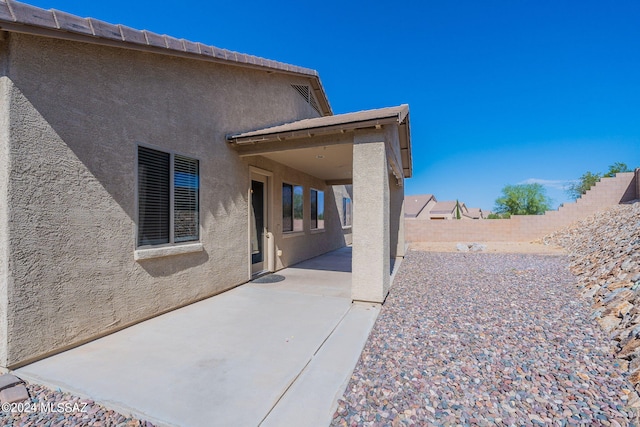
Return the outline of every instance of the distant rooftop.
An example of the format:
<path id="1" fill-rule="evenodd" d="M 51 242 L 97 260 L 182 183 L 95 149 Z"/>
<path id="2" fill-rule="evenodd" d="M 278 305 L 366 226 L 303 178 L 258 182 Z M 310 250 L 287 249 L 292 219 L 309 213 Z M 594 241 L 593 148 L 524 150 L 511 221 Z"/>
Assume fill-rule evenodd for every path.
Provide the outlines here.
<path id="1" fill-rule="evenodd" d="M 430 200 L 437 201 L 433 195 L 434 194 L 425 194 L 423 195 L 413 195 L 405 196 L 405 217 L 414 218 L 418 216 L 422 211 Z"/>
<path id="2" fill-rule="evenodd" d="M 433 214 L 446 214 L 450 213 L 455 209 L 456 205 L 456 201 L 444 201 L 436 203 L 430 212 Z M 462 207 L 462 202 L 461 205 Z"/>

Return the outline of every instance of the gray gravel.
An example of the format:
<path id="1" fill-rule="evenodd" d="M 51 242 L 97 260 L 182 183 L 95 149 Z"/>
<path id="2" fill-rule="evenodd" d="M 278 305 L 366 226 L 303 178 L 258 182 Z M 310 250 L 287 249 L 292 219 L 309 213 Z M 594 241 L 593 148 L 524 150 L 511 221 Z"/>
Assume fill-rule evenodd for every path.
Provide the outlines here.
<path id="1" fill-rule="evenodd" d="M 14 412 L 0 411 L 0 426 L 27 427 L 35 426 L 42 427 L 132 427 L 154 427 L 153 424 L 109 410 L 89 399 L 83 399 L 61 391 L 55 390 L 36 384 L 28 384 L 27 387 L 31 400 L 26 402 L 22 402 L 13 406 Z"/>
<path id="2" fill-rule="evenodd" d="M 577 296 L 576 281 L 567 268 L 568 258 L 560 256 L 466 253 L 435 253 L 411 251 L 403 263 L 333 419 L 332 426 L 416 426 L 555 425 L 623 426 L 636 425 L 630 384 L 624 378 L 612 353 L 612 344 L 591 317 L 588 302 Z"/>

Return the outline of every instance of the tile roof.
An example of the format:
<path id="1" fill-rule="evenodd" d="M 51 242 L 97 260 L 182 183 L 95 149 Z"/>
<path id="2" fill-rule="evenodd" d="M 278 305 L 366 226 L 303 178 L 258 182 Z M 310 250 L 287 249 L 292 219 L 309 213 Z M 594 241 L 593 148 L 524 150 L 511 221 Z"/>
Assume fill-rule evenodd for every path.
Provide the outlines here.
<path id="1" fill-rule="evenodd" d="M 405 213 L 405 217 L 414 218 L 418 216 L 427 204 L 431 199 L 437 201 L 432 194 L 426 194 L 422 195 L 417 195 L 405 196 L 404 205 Z"/>
<path id="2" fill-rule="evenodd" d="M 456 206 L 456 201 L 443 201 L 441 202 L 437 202 L 430 211 L 431 214 L 447 214 L 451 213 L 455 210 Z"/>
<path id="3" fill-rule="evenodd" d="M 337 115 L 306 119 L 293 122 L 251 131 L 229 135 L 227 139 L 233 142 L 240 142 L 245 139 L 248 142 L 264 141 L 270 139 L 279 139 L 296 132 L 308 132 L 316 129 L 336 127 L 341 129 L 350 128 L 356 128 L 361 124 L 365 124 L 369 126 L 394 122 L 401 125 L 405 120 L 409 112 L 408 105 L 404 104 L 399 106 L 355 112 Z"/>
<path id="4" fill-rule="evenodd" d="M 481 208 L 467 208 L 467 212 L 462 215 L 475 219 L 479 219 L 482 218 L 482 212 Z"/>
<path id="5" fill-rule="evenodd" d="M 322 86 L 317 71 L 310 69 L 232 51 L 169 36 L 109 23 L 92 18 L 84 18 L 56 10 L 48 10 L 12 0 L 0 0 L 0 29 L 8 31 L 32 33 L 62 38 L 78 39 L 79 36 L 85 41 L 106 44 L 115 44 L 134 49 L 150 49 L 161 53 L 199 56 L 204 59 L 241 66 L 266 69 L 303 76 L 314 79 L 313 87 L 326 115 L 333 114 Z"/>

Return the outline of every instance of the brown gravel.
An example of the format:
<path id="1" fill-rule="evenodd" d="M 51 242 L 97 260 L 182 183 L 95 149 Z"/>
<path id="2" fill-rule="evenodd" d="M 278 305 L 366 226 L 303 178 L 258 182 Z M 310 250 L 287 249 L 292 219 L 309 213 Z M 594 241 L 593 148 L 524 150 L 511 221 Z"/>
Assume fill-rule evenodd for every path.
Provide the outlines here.
<path id="1" fill-rule="evenodd" d="M 596 214 L 545 237 L 544 242 L 564 245 L 570 254 L 571 270 L 577 278 L 578 289 L 581 295 L 592 302 L 592 315 L 617 345 L 616 352 L 621 364 L 627 367 L 627 377 L 640 393 L 640 203 L 636 201 L 628 204 L 616 206 Z"/>
<path id="2" fill-rule="evenodd" d="M 630 399 L 635 399 L 631 386 L 622 376 L 618 363 L 611 353 L 611 343 L 590 315 L 589 304 L 578 296 L 574 278 L 567 269 L 568 257 L 513 254 L 460 253 L 441 253 L 410 251 L 401 267 L 333 419 L 332 426 L 483 426 L 496 425 L 519 426 L 552 425 L 626 426 L 635 424 Z"/>
<path id="3" fill-rule="evenodd" d="M 14 404 L 12 411 L 0 410 L 0 426 L 5 427 L 9 426 L 16 427 L 98 427 L 155 427 L 151 423 L 127 416 L 105 408 L 89 399 L 83 399 L 58 390 L 53 390 L 37 384 L 26 384 L 31 400 Z"/>

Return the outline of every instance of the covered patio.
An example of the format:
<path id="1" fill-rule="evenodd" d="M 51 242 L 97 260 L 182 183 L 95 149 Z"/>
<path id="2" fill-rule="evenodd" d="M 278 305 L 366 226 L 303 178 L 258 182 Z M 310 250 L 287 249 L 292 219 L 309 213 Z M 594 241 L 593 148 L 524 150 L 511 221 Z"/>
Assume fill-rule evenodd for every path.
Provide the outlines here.
<path id="1" fill-rule="evenodd" d="M 110 335 L 15 370 L 18 377 L 93 400 L 121 413 L 130 414 L 161 426 L 280 426 L 299 425 L 301 419 L 306 426 L 325 426 L 329 424 L 338 399 L 342 394 L 380 310 L 380 304 L 352 303 L 350 295 L 351 275 L 351 248 L 346 247 L 285 269 L 205 300 L 151 319 Z"/>
<path id="2" fill-rule="evenodd" d="M 404 179 L 411 177 L 412 172 L 409 118 L 408 105 L 401 106 L 307 119 L 262 129 L 232 134 L 227 137 L 229 143 L 241 157 L 262 156 L 321 179 L 328 185 L 353 185 L 353 246 L 351 300 L 382 303 L 389 291 L 391 260 L 405 255 L 404 222 Z"/>

